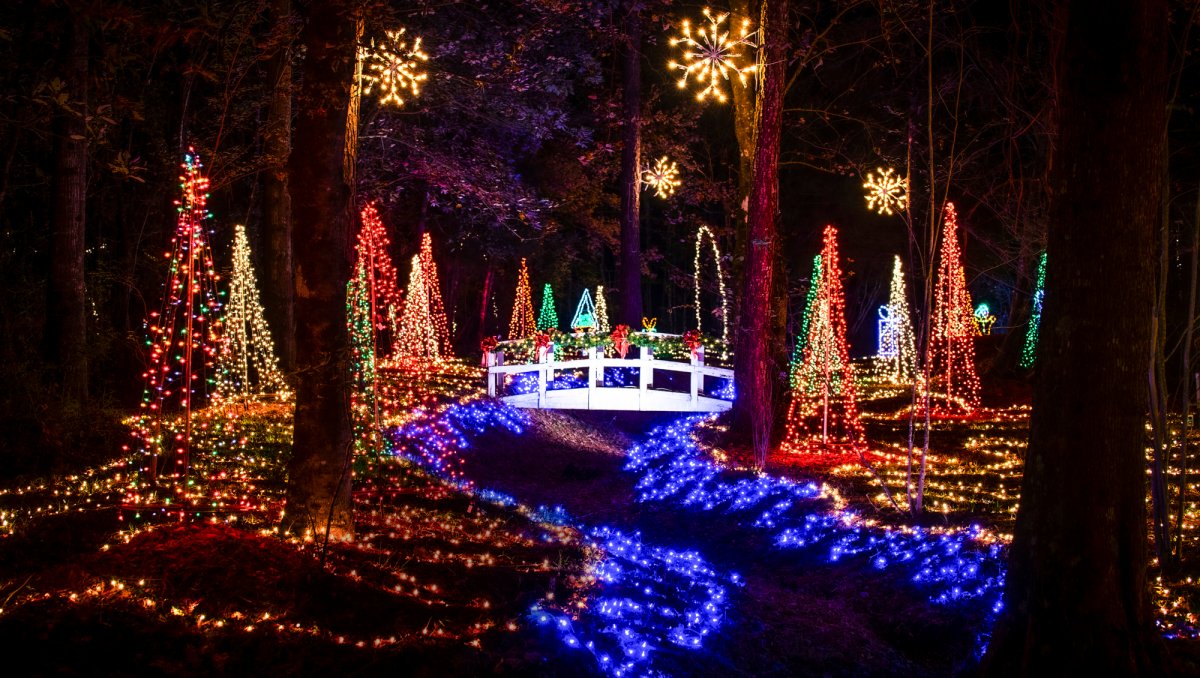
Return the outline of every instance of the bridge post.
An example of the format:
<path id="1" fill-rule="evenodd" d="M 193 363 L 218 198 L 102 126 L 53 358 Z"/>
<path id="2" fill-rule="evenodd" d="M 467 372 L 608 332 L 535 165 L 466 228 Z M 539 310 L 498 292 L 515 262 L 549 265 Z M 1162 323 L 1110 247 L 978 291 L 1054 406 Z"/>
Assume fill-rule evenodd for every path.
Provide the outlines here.
<path id="1" fill-rule="evenodd" d="M 587 358 L 589 362 L 588 371 L 588 409 L 591 409 L 596 390 L 597 374 L 596 362 L 598 358 L 597 353 L 597 347 L 592 346 L 587 351 Z"/>
<path id="2" fill-rule="evenodd" d="M 696 368 L 704 366 L 704 359 L 703 346 L 701 345 L 692 355 L 690 363 L 692 367 L 690 389 L 690 400 L 693 410 L 697 409 L 699 388 L 702 382 L 703 376 Z"/>
<path id="3" fill-rule="evenodd" d="M 552 343 L 545 352 L 545 355 L 538 370 L 538 408 L 544 408 L 546 401 L 546 396 L 547 388 L 552 372 L 552 368 L 551 364 L 553 360 L 554 350 Z"/>
<path id="4" fill-rule="evenodd" d="M 497 390 L 497 382 L 502 376 L 492 372 L 491 368 L 495 366 L 499 366 L 503 364 L 503 351 L 496 351 L 494 352 L 485 352 L 484 357 L 487 370 L 486 376 L 487 382 L 487 393 L 489 397 L 495 397 Z"/>
<path id="5" fill-rule="evenodd" d="M 639 410 L 645 409 L 645 407 L 648 403 L 648 392 L 649 386 L 652 380 L 653 369 L 652 365 L 653 357 L 653 347 L 645 346 L 639 348 Z"/>

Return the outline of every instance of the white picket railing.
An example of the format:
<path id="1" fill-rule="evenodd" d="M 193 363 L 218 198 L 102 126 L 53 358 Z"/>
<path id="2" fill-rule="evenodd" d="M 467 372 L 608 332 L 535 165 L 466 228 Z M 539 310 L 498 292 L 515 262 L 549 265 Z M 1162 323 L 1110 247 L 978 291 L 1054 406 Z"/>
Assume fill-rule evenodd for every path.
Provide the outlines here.
<path id="1" fill-rule="evenodd" d="M 585 358 L 554 360 L 554 350 L 546 350 L 543 361 L 534 363 L 504 364 L 504 352 L 500 350 L 484 353 L 484 360 L 487 370 L 487 393 L 494 398 L 503 391 L 505 376 L 537 373 L 537 392 L 499 396 L 506 402 L 517 407 L 548 409 L 572 409 L 688 412 L 720 412 L 730 409 L 732 401 L 703 394 L 704 376 L 733 380 L 733 369 L 704 365 L 703 348 L 688 363 L 655 359 L 651 347 L 640 347 L 637 359 L 607 358 L 598 347 L 587 349 Z M 686 392 L 652 388 L 654 372 L 659 370 L 690 373 L 690 390 Z M 551 390 L 547 388 L 556 372 L 587 369 L 587 387 Z M 603 386 L 603 368 L 638 368 L 638 386 Z"/>

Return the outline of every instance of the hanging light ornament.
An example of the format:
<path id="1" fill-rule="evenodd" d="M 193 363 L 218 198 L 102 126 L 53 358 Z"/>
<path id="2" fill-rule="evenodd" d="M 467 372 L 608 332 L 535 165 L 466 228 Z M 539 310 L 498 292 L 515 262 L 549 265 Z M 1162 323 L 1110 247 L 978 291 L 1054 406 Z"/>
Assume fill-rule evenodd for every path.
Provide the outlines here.
<path id="1" fill-rule="evenodd" d="M 721 85 L 722 80 L 729 81 L 731 73 L 737 76 L 742 85 L 747 85 L 747 75 L 756 71 L 758 65 L 752 62 L 747 65 L 742 65 L 748 58 L 748 51 L 757 47 L 749 19 L 744 19 L 738 32 L 733 34 L 722 26 L 728 17 L 728 13 L 715 15 L 707 7 L 703 11 L 708 26 L 699 27 L 694 33 L 688 20 L 682 21 L 681 36 L 670 39 L 671 47 L 682 45 L 682 63 L 671 61 L 667 64 L 669 68 L 682 71 L 682 75 L 677 82 L 679 89 L 687 89 L 689 76 L 695 80 L 700 88 L 695 97 L 702 102 L 711 96 L 721 103 L 727 102 L 727 97 Z"/>
<path id="2" fill-rule="evenodd" d="M 677 164 L 668 160 L 667 156 L 663 156 L 656 161 L 654 166 L 644 172 L 643 180 L 646 185 L 654 190 L 657 196 L 661 198 L 666 198 L 674 194 L 676 188 L 681 185 L 681 180 L 679 180 Z"/>
<path id="3" fill-rule="evenodd" d="M 892 168 L 877 168 L 878 177 L 871 173 L 867 174 L 863 187 L 867 192 L 865 196 L 868 209 L 876 211 L 880 215 L 891 215 L 895 212 L 906 208 L 908 200 L 908 184 L 907 180 L 896 175 Z"/>
<path id="4" fill-rule="evenodd" d="M 394 31 L 385 31 L 386 38 L 377 44 L 372 40 L 371 48 L 364 48 L 360 57 L 366 65 L 361 76 L 364 85 L 363 92 L 369 96 L 377 86 L 379 93 L 379 104 L 384 105 L 393 104 L 403 107 L 404 101 L 400 94 L 408 90 L 415 98 L 419 93 L 419 85 L 429 77 L 418 69 L 430 57 L 421 50 L 421 38 L 415 38 L 411 45 L 406 40 L 404 27 Z"/>

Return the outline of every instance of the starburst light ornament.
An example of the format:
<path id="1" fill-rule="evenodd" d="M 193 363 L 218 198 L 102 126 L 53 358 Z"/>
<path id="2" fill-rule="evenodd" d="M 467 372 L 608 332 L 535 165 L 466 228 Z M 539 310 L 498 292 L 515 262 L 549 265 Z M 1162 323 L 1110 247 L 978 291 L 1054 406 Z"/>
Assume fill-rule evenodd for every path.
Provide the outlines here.
<path id="1" fill-rule="evenodd" d="M 666 198 L 674 194 L 676 188 L 682 184 L 678 177 L 677 163 L 668 161 L 667 156 L 663 156 L 656 161 L 654 166 L 644 172 L 643 180 L 647 186 L 653 189 L 658 197 Z"/>
<path id="2" fill-rule="evenodd" d="M 697 100 L 703 102 L 710 96 L 723 103 L 728 100 L 720 82 L 730 80 L 731 74 L 736 76 L 742 85 L 747 85 L 747 75 L 756 71 L 757 65 L 748 53 L 757 47 L 749 19 L 744 19 L 736 34 L 722 26 L 729 17 L 728 13 L 714 14 L 707 7 L 703 11 L 708 26 L 702 26 L 693 31 L 689 21 L 684 20 L 681 27 L 681 35 L 670 39 L 671 47 L 682 45 L 682 62 L 669 61 L 668 68 L 683 71 L 677 83 L 680 89 L 687 89 L 689 76 L 701 87 L 696 95 Z"/>
<path id="3" fill-rule="evenodd" d="M 377 43 L 373 40 L 370 48 L 363 48 L 360 56 L 365 64 L 361 78 L 364 84 L 363 92 L 369 96 L 374 88 L 379 88 L 379 104 L 403 106 L 404 102 L 401 94 L 407 90 L 414 97 L 419 94 L 419 85 L 429 77 L 419 70 L 420 64 L 428 60 L 428 55 L 421 50 L 421 38 L 415 38 L 410 46 L 407 40 L 404 27 L 394 31 L 385 31 L 386 38 Z"/>
<path id="4" fill-rule="evenodd" d="M 876 211 L 880 215 L 892 215 L 896 211 L 906 209 L 908 198 L 907 192 L 908 188 L 907 180 L 896 175 L 892 168 L 877 168 L 878 176 L 869 172 L 863 186 L 867 191 L 865 196 L 868 209 Z"/>

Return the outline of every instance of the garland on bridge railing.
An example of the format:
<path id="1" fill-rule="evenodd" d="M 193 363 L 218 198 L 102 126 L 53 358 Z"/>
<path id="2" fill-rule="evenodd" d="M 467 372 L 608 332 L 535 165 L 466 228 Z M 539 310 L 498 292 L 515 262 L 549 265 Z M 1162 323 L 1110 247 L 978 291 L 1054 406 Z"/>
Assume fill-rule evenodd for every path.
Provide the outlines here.
<path id="1" fill-rule="evenodd" d="M 703 346 L 708 361 L 725 353 L 729 349 L 720 339 L 703 335 L 693 329 L 684 335 L 676 335 L 642 332 L 628 332 L 625 337 L 630 346 L 651 348 L 657 358 L 676 360 L 689 360 L 695 345 Z M 589 331 L 576 333 L 553 331 L 549 335 L 560 355 L 566 355 L 572 352 L 582 352 L 592 348 L 605 348 L 614 346 L 613 336 Z M 537 341 L 534 336 L 525 339 L 483 343 L 480 348 L 502 351 L 508 359 L 536 360 Z"/>

